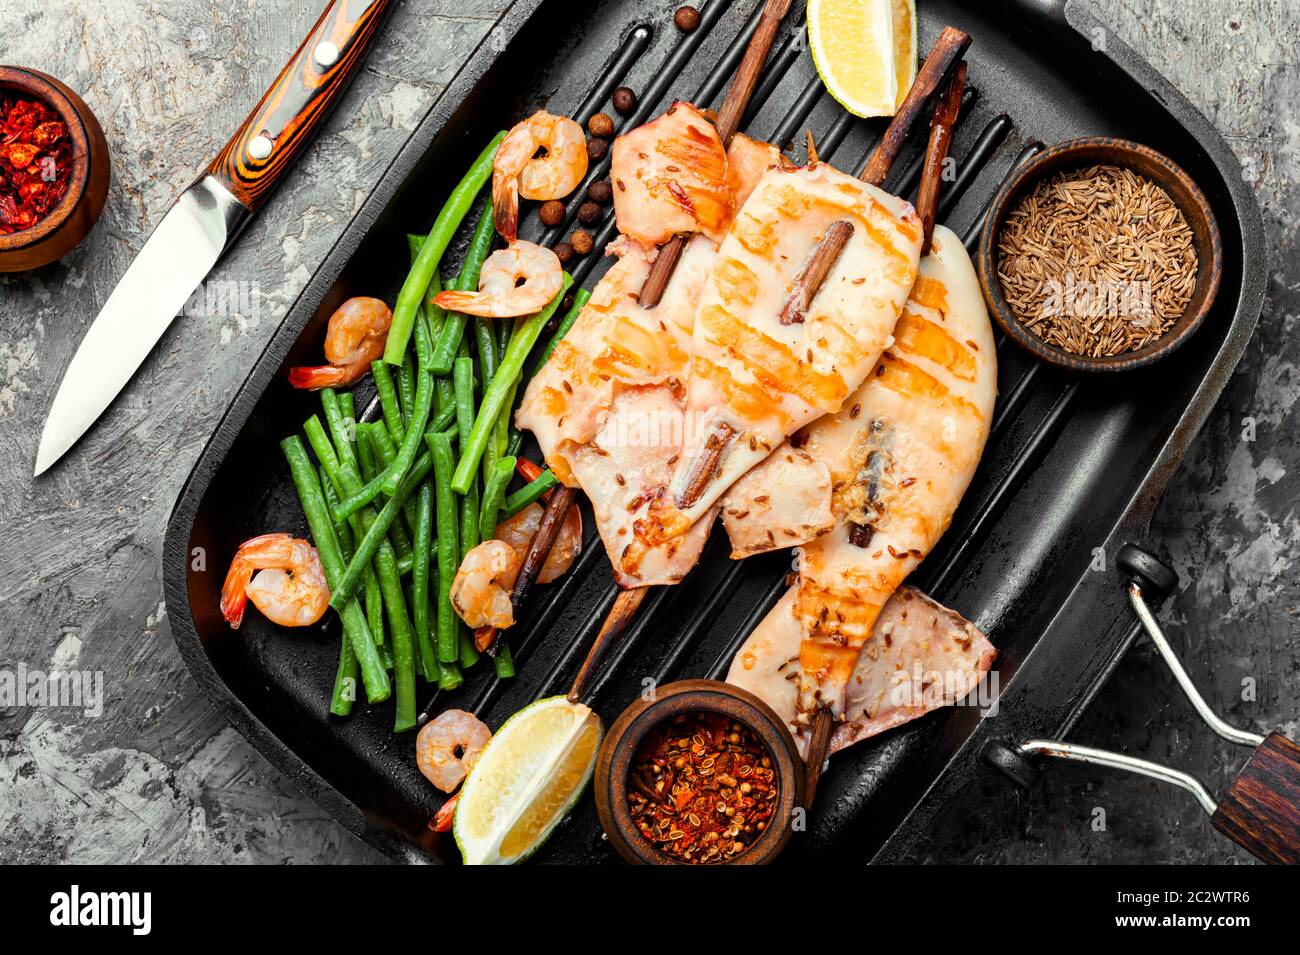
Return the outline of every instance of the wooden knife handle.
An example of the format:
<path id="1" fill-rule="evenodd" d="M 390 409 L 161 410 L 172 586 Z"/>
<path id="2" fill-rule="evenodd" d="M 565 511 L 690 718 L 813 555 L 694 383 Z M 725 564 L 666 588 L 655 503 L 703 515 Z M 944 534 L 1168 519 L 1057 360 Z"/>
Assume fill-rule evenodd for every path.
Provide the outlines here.
<path id="1" fill-rule="evenodd" d="M 1235 779 L 1212 817 L 1214 827 L 1263 861 L 1272 864 L 1300 864 L 1300 746 L 1281 734 L 1273 731 L 1260 745 Z"/>
<path id="2" fill-rule="evenodd" d="M 219 180 L 250 212 L 258 211 L 330 113 L 357 72 L 386 15 L 395 4 L 394 0 L 332 0 L 300 47 L 242 125 L 205 172 Z"/>

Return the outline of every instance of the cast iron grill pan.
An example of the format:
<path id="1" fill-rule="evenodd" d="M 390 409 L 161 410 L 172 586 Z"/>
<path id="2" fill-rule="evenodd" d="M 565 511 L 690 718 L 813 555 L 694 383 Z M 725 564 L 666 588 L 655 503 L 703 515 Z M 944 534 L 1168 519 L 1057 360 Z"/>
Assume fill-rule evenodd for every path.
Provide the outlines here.
<path id="1" fill-rule="evenodd" d="M 1262 303 L 1263 250 L 1258 212 L 1224 143 L 1182 97 L 1077 3 L 1007 0 L 971 10 L 940 0 L 921 4 L 921 49 L 949 22 L 972 34 L 969 85 L 955 139 L 958 178 L 945 186 L 939 217 L 973 247 L 986 205 L 1006 172 L 1046 143 L 1083 135 L 1131 137 L 1169 155 L 1192 175 L 1210 199 L 1224 236 L 1223 290 L 1205 328 L 1172 359 L 1125 376 L 1076 377 L 1041 364 L 999 339 L 999 399 L 985 457 L 951 528 L 911 581 L 976 622 L 999 648 L 1000 698 L 996 719 L 969 707 L 948 708 L 836 756 L 808 825 L 785 858 L 902 859 L 926 838 L 930 819 L 981 770 L 977 752 L 988 738 L 1059 737 L 1068 730 L 1124 651 L 1134 629 L 1120 588 L 1107 575 L 1088 572 L 1097 547 L 1111 554 L 1123 539 L 1142 539 L 1164 486 L 1242 353 Z M 307 530 L 276 443 L 318 408 L 318 398 L 287 387 L 284 367 L 317 361 L 328 314 L 351 294 L 394 296 L 407 270 L 406 233 L 426 230 L 450 187 L 490 135 L 540 106 L 582 120 L 603 109 L 625 129 L 660 114 L 676 98 L 716 107 L 759 17 L 757 0 L 709 0 L 699 30 L 684 36 L 672 27 L 673 2 L 516 0 L 413 135 L 278 329 L 201 455 L 176 505 L 165 545 L 165 588 L 175 640 L 202 689 L 245 736 L 342 822 L 393 857 L 414 861 L 455 861 L 451 840 L 426 829 L 441 798 L 415 770 L 411 737 L 391 735 L 391 705 L 358 708 L 343 722 L 326 714 L 339 634 L 333 614 L 319 629 L 286 635 L 253 613 L 234 635 L 216 611 L 222 575 L 238 543 L 259 532 Z M 724 674 L 735 649 L 781 594 L 791 557 L 783 553 L 733 563 L 719 529 L 686 583 L 655 592 L 592 686 L 591 699 L 607 725 L 651 681 Z M 524 621 L 510 633 L 520 676 L 499 682 L 485 663 L 468 672 L 464 687 L 428 700 L 433 711 L 451 705 L 476 711 L 493 727 L 534 698 L 564 692 L 617 591 L 584 502 L 588 544 L 570 576 L 537 591 Z M 795 4 L 772 51 L 742 128 L 755 137 L 796 145 L 787 153 L 801 160 L 803 130 L 812 129 L 821 156 L 844 170 L 858 171 L 885 124 L 849 116 L 825 93 L 804 48 L 802 4 Z M 540 862 L 613 862 L 587 797 L 538 854 Z M 885 188 L 914 199 L 924 133 L 918 131 Z M 523 238 L 552 243 L 570 231 L 585 181 L 560 228 L 545 231 L 533 213 L 520 223 Z M 613 115 L 608 94 L 624 83 L 639 93 L 638 108 L 629 118 Z M 608 264 L 594 255 L 573 264 L 575 279 L 590 288 Z M 598 249 L 615 234 L 611 216 L 595 229 Z M 608 162 L 594 165 L 587 181 L 607 174 Z"/>

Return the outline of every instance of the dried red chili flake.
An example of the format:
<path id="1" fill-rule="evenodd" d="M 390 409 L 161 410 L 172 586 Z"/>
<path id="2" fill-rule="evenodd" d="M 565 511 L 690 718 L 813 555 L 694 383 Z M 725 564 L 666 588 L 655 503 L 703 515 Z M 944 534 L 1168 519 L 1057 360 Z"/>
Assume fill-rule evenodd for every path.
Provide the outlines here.
<path id="1" fill-rule="evenodd" d="M 48 106 L 38 100 L 0 94 L 0 235 L 13 233 L 34 226 L 47 216 L 68 191 L 72 165 L 72 145 L 66 126 Z"/>
<path id="2" fill-rule="evenodd" d="M 648 733 L 635 754 L 628 781 L 627 798 L 631 815 L 643 836 L 669 857 L 692 865 L 727 862 L 744 852 L 768 828 L 777 802 L 780 784 L 769 751 L 752 729 L 721 714 L 703 711 L 676 715 Z"/>

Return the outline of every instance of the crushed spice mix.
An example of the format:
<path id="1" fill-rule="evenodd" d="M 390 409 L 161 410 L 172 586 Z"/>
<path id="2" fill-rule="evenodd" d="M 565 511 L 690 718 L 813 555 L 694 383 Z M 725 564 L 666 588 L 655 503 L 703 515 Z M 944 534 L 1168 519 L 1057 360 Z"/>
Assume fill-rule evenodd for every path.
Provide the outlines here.
<path id="1" fill-rule="evenodd" d="M 67 193 L 72 168 L 73 150 L 66 126 L 50 108 L 38 100 L 0 92 L 0 236 L 30 228 L 43 220 Z"/>
<path id="2" fill-rule="evenodd" d="M 750 728 L 717 713 L 702 711 L 676 715 L 652 730 L 641 743 L 632 762 L 627 791 L 629 810 L 641 833 L 663 853 L 676 861 L 694 864 L 713 864 L 733 860 L 751 846 L 771 823 L 780 785 L 769 750 Z"/>

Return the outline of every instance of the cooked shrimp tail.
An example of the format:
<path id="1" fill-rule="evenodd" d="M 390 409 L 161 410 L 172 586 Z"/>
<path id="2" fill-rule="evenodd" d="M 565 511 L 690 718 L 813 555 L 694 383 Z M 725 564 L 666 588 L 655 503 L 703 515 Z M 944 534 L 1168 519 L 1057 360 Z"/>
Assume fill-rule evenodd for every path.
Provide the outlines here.
<path id="1" fill-rule="evenodd" d="M 323 365 L 319 366 L 299 366 L 291 368 L 288 373 L 288 380 L 294 388 L 306 390 L 318 390 L 328 387 L 345 387 L 358 379 L 368 367 L 368 361 L 361 368 L 359 373 L 354 366 Z"/>
<path id="2" fill-rule="evenodd" d="M 391 310 L 383 300 L 367 297 L 354 297 L 343 303 L 330 317 L 323 351 L 329 365 L 293 367 L 287 376 L 294 387 L 313 390 L 351 385 L 361 378 L 369 368 L 371 362 L 382 356 L 392 320 Z"/>
<path id="3" fill-rule="evenodd" d="M 545 200 L 562 198 L 578 187 L 589 167 L 583 128 L 574 120 L 539 111 L 512 128 L 500 145 L 494 160 L 492 187 L 495 227 L 507 241 L 514 242 L 517 236 L 519 198 Z"/>
<path id="4" fill-rule="evenodd" d="M 220 601 L 221 613 L 234 630 L 240 627 L 249 599 L 271 622 L 290 627 L 308 626 L 318 621 L 328 608 L 330 594 L 318 553 L 310 543 L 283 533 L 273 533 L 252 538 L 241 545 L 232 561 L 223 585 Z"/>
<path id="5" fill-rule="evenodd" d="M 558 258 L 553 251 L 533 243 L 520 240 L 490 255 L 482 267 L 478 291 L 442 291 L 435 298 L 435 304 L 444 309 L 481 317 L 502 318 L 534 314 L 547 305 L 563 286 L 563 270 Z"/>

